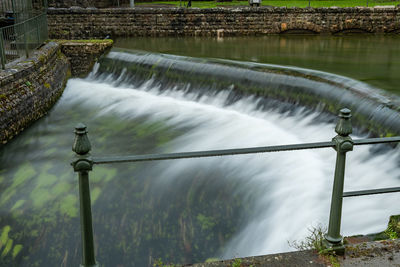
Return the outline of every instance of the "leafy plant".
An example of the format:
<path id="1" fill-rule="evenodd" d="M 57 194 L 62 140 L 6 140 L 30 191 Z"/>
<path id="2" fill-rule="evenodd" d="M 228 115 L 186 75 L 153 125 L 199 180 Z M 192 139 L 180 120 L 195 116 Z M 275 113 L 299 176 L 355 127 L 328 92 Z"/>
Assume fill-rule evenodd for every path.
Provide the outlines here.
<path id="1" fill-rule="evenodd" d="M 307 228 L 310 233 L 304 240 L 298 241 L 288 242 L 290 246 L 297 249 L 298 250 L 307 250 L 311 249 L 315 250 L 319 253 L 324 250 L 324 247 L 322 242 L 324 239 L 324 233 L 326 232 L 326 228 L 325 228 L 320 225 L 316 226 L 318 227 Z"/>
<path id="2" fill-rule="evenodd" d="M 389 224 L 387 229 L 383 232 L 391 239 L 395 239 L 399 238 L 397 232 L 394 231 L 392 224 Z"/>
<path id="3" fill-rule="evenodd" d="M 332 267 L 340 267 L 340 264 L 338 260 L 334 251 L 329 250 L 324 247 L 323 243 L 324 237 L 324 233 L 326 232 L 326 228 L 319 225 L 317 227 L 313 227 L 308 229 L 311 234 L 304 239 L 306 240 L 289 242 L 289 245 L 299 250 L 311 250 L 309 249 L 315 250 L 329 262 Z"/>
<path id="4" fill-rule="evenodd" d="M 232 264 L 231 266 L 234 267 L 240 267 L 242 263 L 242 260 L 238 258 L 236 258 Z"/>
<path id="5" fill-rule="evenodd" d="M 176 267 L 176 265 L 174 264 L 164 264 L 161 258 L 157 259 L 153 264 L 153 267 Z"/>

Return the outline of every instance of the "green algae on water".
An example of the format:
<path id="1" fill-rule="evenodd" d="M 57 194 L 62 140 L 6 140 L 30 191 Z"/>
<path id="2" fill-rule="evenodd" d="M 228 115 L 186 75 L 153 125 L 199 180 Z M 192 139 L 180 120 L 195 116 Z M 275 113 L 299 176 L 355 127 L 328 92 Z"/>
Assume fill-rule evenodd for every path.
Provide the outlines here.
<path id="1" fill-rule="evenodd" d="M 21 199 L 19 200 L 15 203 L 11 209 L 11 211 L 13 211 L 18 210 L 21 206 L 22 208 L 22 206 L 25 202 L 25 200 Z"/>
<path id="2" fill-rule="evenodd" d="M 92 189 L 91 192 L 91 201 L 92 205 L 95 204 L 96 201 L 100 195 L 102 190 L 98 187 L 96 187 Z"/>
<path id="3" fill-rule="evenodd" d="M 1 255 L 1 257 L 5 257 L 9 252 L 12 249 L 13 241 L 12 239 L 8 239 L 8 240 Z"/>
<path id="4" fill-rule="evenodd" d="M 78 216 L 78 201 L 77 196 L 70 194 L 63 198 L 60 205 L 60 210 L 61 214 L 65 214 L 73 218 Z"/>
<path id="5" fill-rule="evenodd" d="M 36 174 L 37 173 L 31 163 L 27 162 L 20 166 L 14 175 L 12 187 L 14 188 L 24 183 L 33 178 Z"/>
<path id="6" fill-rule="evenodd" d="M 4 226 L 0 237 L 0 248 L 6 244 L 8 240 L 8 235 L 11 229 L 12 228 L 8 225 L 6 226 Z"/>
<path id="7" fill-rule="evenodd" d="M 15 245 L 12 253 L 12 257 L 15 258 L 19 253 L 22 249 L 24 247 L 20 244 L 16 244 L 18 245 Z"/>

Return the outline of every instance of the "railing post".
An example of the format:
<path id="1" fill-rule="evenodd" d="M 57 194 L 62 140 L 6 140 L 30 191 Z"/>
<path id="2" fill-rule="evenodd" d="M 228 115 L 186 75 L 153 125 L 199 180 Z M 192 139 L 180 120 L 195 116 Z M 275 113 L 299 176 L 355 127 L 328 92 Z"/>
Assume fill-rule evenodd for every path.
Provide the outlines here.
<path id="1" fill-rule="evenodd" d="M 352 133 L 351 116 L 351 111 L 346 108 L 340 110 L 339 121 L 336 126 L 335 131 L 338 135 L 333 138 L 333 142 L 335 142 L 335 149 L 337 153 L 333 187 L 331 205 L 328 231 L 323 242 L 327 249 L 332 250 L 338 254 L 344 254 L 344 248 L 340 232 L 342 208 L 343 191 L 346 155 L 346 153 L 353 150 L 353 143 L 352 138 L 348 135 Z"/>
<path id="2" fill-rule="evenodd" d="M 40 37 L 40 29 L 39 18 L 37 18 L 39 17 L 35 18 L 36 25 L 37 41 L 37 45 L 35 46 L 39 46 L 40 45 L 42 41 Z"/>
<path id="3" fill-rule="evenodd" d="M 4 30 L 0 29 L 0 47 L 1 65 L 3 70 L 5 69 L 6 59 L 5 47 L 3 35 L 3 31 Z"/>
<path id="4" fill-rule="evenodd" d="M 26 58 L 29 58 L 28 40 L 27 35 L 28 30 L 27 29 L 27 22 L 25 22 L 27 21 L 23 22 L 24 36 L 24 42 L 25 54 Z"/>
<path id="5" fill-rule="evenodd" d="M 80 208 L 81 234 L 82 240 L 82 262 L 81 267 L 93 267 L 98 266 L 95 259 L 94 246 L 93 234 L 90 193 L 88 172 L 92 170 L 93 162 L 90 156 L 91 145 L 87 135 L 86 125 L 79 123 L 75 128 L 75 140 L 72 149 L 76 154 L 74 161 L 70 164 L 74 167 L 74 171 L 79 173 L 79 186 Z"/>

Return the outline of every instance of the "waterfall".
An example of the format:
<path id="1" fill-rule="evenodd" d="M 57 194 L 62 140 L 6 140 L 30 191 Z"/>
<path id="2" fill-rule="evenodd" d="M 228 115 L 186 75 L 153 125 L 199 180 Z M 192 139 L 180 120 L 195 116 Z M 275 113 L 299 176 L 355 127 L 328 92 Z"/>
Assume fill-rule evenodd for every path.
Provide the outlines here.
<path id="1" fill-rule="evenodd" d="M 287 242 L 305 239 L 312 227 L 327 226 L 336 154 L 332 148 L 198 159 L 190 159 L 134 164 L 95 166 L 91 174 L 95 239 L 98 247 L 98 261 L 112 267 L 121 264 L 150 265 L 154 259 L 161 258 L 166 262 L 192 262 L 214 257 L 224 258 L 257 255 L 295 250 Z M 261 95 L 237 93 L 235 84 L 209 77 L 209 84 L 202 73 L 182 74 L 185 79 L 193 79 L 193 83 L 187 82 L 172 70 L 175 65 L 168 66 L 172 76 L 166 80 L 154 71 L 137 72 L 144 62 L 135 62 L 140 55 L 117 51 L 110 55 L 104 64 L 100 61 L 91 75 L 85 79 L 70 79 L 61 99 L 46 119 L 41 121 L 19 140 L 10 144 L 9 149 L 19 150 L 27 136 L 33 136 L 40 148 L 48 137 L 52 135 L 54 151 L 41 153 L 31 148 L 18 152 L 12 160 L 3 153 L 3 163 L 30 162 L 37 171 L 51 158 L 66 160 L 65 152 L 72 143 L 72 125 L 82 120 L 88 127 L 94 156 L 179 152 L 328 141 L 335 136 L 335 116 L 325 112 L 323 107 L 309 108 L 294 102 L 285 104 L 281 99 L 267 99 Z M 357 146 L 348 154 L 345 182 L 345 191 L 397 186 L 399 178 L 399 151 L 386 146 Z M 397 213 L 398 194 L 388 194 L 345 199 L 343 204 L 342 235 L 374 233 L 385 229 L 389 216 Z M 69 264 L 79 262 L 79 255 L 72 256 L 80 233 L 74 233 L 69 241 L 62 245 L 70 259 Z M 72 193 L 76 188 L 76 179 L 70 168 L 56 174 L 67 181 Z M 41 176 L 32 175 L 30 183 L 14 186 L 23 192 L 37 188 Z M 122 59 L 132 62 L 117 71 L 106 70 L 110 62 Z M 57 210 L 64 219 L 51 231 L 60 232 L 69 217 L 78 218 L 73 212 L 63 213 Z M 305 81 L 304 77 L 285 75 L 294 83 L 322 83 L 315 80 Z M 24 202 L 22 206 L 26 217 L 35 212 L 36 207 Z M 53 202 L 45 204 L 53 207 L 66 200 L 54 193 Z M 339 82 L 337 77 L 324 75 L 325 80 L 331 79 L 330 87 Z M 281 73 L 270 77 L 272 82 L 284 81 Z M 363 131 L 355 129 L 354 138 L 367 137 Z M 6 214 L 9 205 L 5 199 L 0 211 Z M 359 89 L 363 90 L 363 83 L 350 83 Z M 10 176 L 18 171 L 9 169 L 5 174 Z M 387 99 L 376 92 L 375 98 Z M 16 193 L 15 199 L 21 198 L 23 194 Z M 341 78 L 341 84 L 346 84 L 347 79 Z M 41 186 L 49 186 L 42 181 Z"/>

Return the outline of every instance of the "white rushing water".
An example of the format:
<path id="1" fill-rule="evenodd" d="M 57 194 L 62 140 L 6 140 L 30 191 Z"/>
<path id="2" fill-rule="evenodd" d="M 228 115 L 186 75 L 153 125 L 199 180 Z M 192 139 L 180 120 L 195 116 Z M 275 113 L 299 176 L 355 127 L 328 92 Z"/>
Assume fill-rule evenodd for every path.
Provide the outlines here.
<path id="1" fill-rule="evenodd" d="M 151 80 L 139 88 L 133 88 L 129 85 L 119 85 L 110 77 L 103 80 L 93 80 L 92 76 L 87 79 L 70 79 L 61 101 L 81 104 L 98 109 L 98 116 L 110 113 L 116 114 L 122 120 L 146 115 L 151 120 L 158 121 L 163 120 L 168 126 L 189 129 L 182 135 L 166 145 L 164 150 L 171 152 L 236 148 L 327 141 L 334 136 L 334 124 L 324 123 L 315 123 L 316 114 L 308 115 L 300 108 L 293 114 L 281 114 L 272 110 L 264 111 L 256 109 L 258 99 L 252 98 L 244 98 L 228 106 L 225 105 L 228 93 L 223 92 L 210 96 L 200 96 L 177 89 L 162 90 Z M 194 167 L 213 168 L 222 168 L 227 175 L 225 182 L 235 178 L 240 184 L 232 194 L 240 194 L 253 204 L 251 208 L 254 216 L 232 239 L 221 257 L 236 257 L 294 250 L 288 245 L 288 241 L 301 240 L 308 235 L 308 228 L 322 225 L 326 227 L 328 222 L 335 158 L 335 151 L 329 148 L 323 149 L 251 155 L 195 160 L 179 160 L 155 163 L 163 171 L 165 180 L 159 181 L 160 186 L 171 185 L 178 179 L 190 179 L 190 177 L 180 177 L 179 173 Z M 358 146 L 348 154 L 345 187 L 345 191 L 398 186 L 399 175 L 397 150 L 373 156 L 369 146 Z M 379 195 L 345 199 L 343 205 L 342 234 L 346 235 L 378 232 L 385 229 L 390 215 L 399 213 L 398 207 L 399 194 Z"/>

